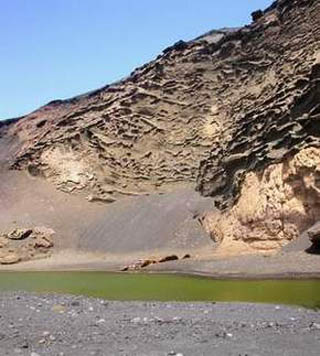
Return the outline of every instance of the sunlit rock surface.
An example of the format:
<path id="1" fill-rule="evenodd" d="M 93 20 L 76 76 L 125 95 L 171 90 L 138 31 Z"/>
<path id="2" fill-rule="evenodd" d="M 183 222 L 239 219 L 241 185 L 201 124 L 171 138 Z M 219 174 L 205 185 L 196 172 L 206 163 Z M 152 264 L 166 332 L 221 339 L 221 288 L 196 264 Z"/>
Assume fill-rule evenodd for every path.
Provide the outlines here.
<path id="1" fill-rule="evenodd" d="M 57 100 L 22 118 L 0 125 L 0 138 L 8 141 L 6 156 L 11 169 L 24 171 L 36 179 L 46 179 L 61 191 L 81 195 L 90 202 L 114 203 L 128 197 L 159 193 L 169 193 L 181 188 L 196 189 L 203 195 L 212 197 L 212 207 L 199 217 L 205 229 L 226 253 L 255 252 L 273 252 L 298 237 L 319 219 L 318 197 L 320 186 L 319 180 L 320 106 L 320 0 L 279 0 L 267 9 L 253 13 L 253 23 L 243 28 L 212 31 L 192 41 L 181 41 L 166 49 L 153 61 L 135 70 L 125 79 L 90 93 L 63 101 Z"/>

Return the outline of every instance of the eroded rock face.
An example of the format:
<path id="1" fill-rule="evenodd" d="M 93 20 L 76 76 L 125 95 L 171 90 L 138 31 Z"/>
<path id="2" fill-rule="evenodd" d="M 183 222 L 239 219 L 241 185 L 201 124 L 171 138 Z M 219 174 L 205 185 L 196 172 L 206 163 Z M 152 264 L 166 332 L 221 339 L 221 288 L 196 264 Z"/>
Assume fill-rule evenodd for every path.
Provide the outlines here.
<path id="1" fill-rule="evenodd" d="M 214 212 L 207 214 L 203 222 L 206 229 L 216 241 L 221 242 L 220 248 L 225 252 L 235 253 L 240 250 L 246 252 L 271 252 L 285 245 L 290 241 L 298 238 L 300 234 L 320 219 L 320 148 L 311 147 L 302 150 L 294 156 L 286 158 L 282 163 L 270 165 L 261 172 L 251 172 L 246 174 L 238 201 L 231 209 L 224 212 Z"/>
<path id="2" fill-rule="evenodd" d="M 281 139 L 283 130 L 289 130 L 290 120 L 283 118 L 288 112 L 291 101 L 309 93 L 317 85 L 313 80 L 318 72 L 315 66 L 313 78 L 309 72 L 318 55 L 317 44 L 317 2 L 312 7 L 310 1 L 282 1 L 271 8 L 251 25 L 241 29 L 213 31 L 190 42 L 180 42 L 164 51 L 157 59 L 133 72 L 127 79 L 89 94 L 65 101 L 52 102 L 20 120 L 11 127 L 10 134 L 18 136 L 22 145 L 13 162 L 13 168 L 28 169 L 31 174 L 44 176 L 66 192 L 83 191 L 87 194 L 111 202 L 125 195 L 143 194 L 152 191 L 165 191 L 177 185 L 194 183 L 198 174 L 199 162 L 203 161 L 197 185 L 204 194 L 215 194 L 222 189 L 221 182 L 236 176 L 237 170 L 233 168 L 243 158 L 249 166 L 253 165 L 251 156 L 260 153 L 264 155 L 264 142 L 259 132 L 273 129 L 274 122 L 282 120 L 279 128 Z M 239 147 L 247 137 L 252 137 L 252 149 Z M 230 191 L 234 190 L 232 182 L 224 183 Z M 280 150 L 275 146 L 272 154 L 280 156 Z M 223 160 L 226 155 L 230 157 L 227 162 Z M 272 142 L 277 146 L 276 137 Z M 236 131 L 239 139 L 235 140 Z"/>
<path id="3" fill-rule="evenodd" d="M 0 233 L 0 264 L 7 265 L 29 260 L 34 259 L 42 258 L 49 255 L 50 251 L 53 246 L 53 238 L 54 232 L 52 229 L 44 227 L 37 227 L 33 228 L 18 228 L 6 233 Z"/>
<path id="4" fill-rule="evenodd" d="M 247 172 L 260 170 L 273 163 L 281 162 L 285 157 L 312 145 L 319 146 L 319 138 L 320 66 L 320 38 L 319 1 L 279 1 L 267 12 L 253 24 L 250 34 L 238 39 L 239 48 L 229 43 L 230 50 L 229 57 L 221 61 L 225 65 L 229 62 L 232 80 L 225 77 L 228 84 L 225 93 L 230 107 L 224 127 L 229 133 L 222 142 L 215 142 L 208 159 L 202 161 L 198 181 L 198 188 L 203 194 L 215 196 L 217 204 L 222 209 L 232 206 L 238 198 L 242 182 Z M 242 84 L 236 84 L 242 77 Z"/>
<path id="5" fill-rule="evenodd" d="M 202 223 L 215 239 L 221 242 L 221 247 L 236 244 L 238 251 L 273 251 L 295 238 L 318 219 L 317 195 L 318 191 L 318 151 L 320 140 L 320 0 L 278 0 L 266 10 L 253 13 L 253 24 L 239 29 L 212 31 L 190 42 L 180 41 L 167 49 L 153 61 L 134 71 L 127 79 L 88 94 L 68 100 L 52 102 L 18 121 L 6 126 L 6 133 L 19 139 L 20 145 L 12 160 L 12 168 L 28 170 L 31 175 L 44 177 L 66 192 L 84 192 L 90 201 L 112 202 L 124 196 L 166 191 L 178 186 L 193 184 L 201 194 L 214 197 L 216 206 L 221 211 L 208 214 Z"/>
<path id="6" fill-rule="evenodd" d="M 258 73 L 251 72 L 251 80 L 262 74 L 260 83 L 252 94 L 244 89 L 240 97 L 230 95 L 233 110 L 231 114 L 232 124 L 229 137 L 220 144 L 215 144 L 208 159 L 202 161 L 198 181 L 198 188 L 203 194 L 215 196 L 216 204 L 222 211 L 209 214 L 204 220 L 204 225 L 215 240 L 221 241 L 221 251 L 233 253 L 259 251 L 266 252 L 276 250 L 296 238 L 319 219 L 319 161 L 320 75 L 320 1 L 277 1 L 265 15 L 255 18 L 256 31 L 260 31 L 263 26 L 263 38 L 253 36 L 252 41 L 244 46 L 254 58 L 258 53 L 265 58 L 262 68 L 256 67 L 257 63 L 251 67 Z"/>

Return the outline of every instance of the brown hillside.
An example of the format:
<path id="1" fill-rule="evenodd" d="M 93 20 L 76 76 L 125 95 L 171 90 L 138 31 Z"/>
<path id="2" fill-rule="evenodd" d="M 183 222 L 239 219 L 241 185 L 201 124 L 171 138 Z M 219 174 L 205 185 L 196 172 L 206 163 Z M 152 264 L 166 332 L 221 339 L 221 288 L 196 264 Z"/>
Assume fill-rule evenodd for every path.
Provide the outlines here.
<path id="1" fill-rule="evenodd" d="M 110 203 L 121 201 L 125 197 L 176 191 L 180 189 L 196 189 L 203 195 L 212 197 L 219 211 L 213 210 L 202 216 L 201 222 L 213 239 L 221 244 L 221 251 L 235 253 L 242 251 L 274 251 L 293 240 L 319 220 L 320 168 L 320 0 L 277 0 L 268 10 L 253 13 L 253 23 L 240 29 L 212 31 L 190 42 L 181 41 L 166 49 L 155 60 L 132 72 L 128 78 L 93 92 L 69 100 L 52 102 L 17 121 L 2 124 L 0 138 L 11 151 L 0 154 L 13 170 L 27 171 L 37 179 L 44 178 L 64 192 L 82 195 L 92 202 L 96 201 Z"/>

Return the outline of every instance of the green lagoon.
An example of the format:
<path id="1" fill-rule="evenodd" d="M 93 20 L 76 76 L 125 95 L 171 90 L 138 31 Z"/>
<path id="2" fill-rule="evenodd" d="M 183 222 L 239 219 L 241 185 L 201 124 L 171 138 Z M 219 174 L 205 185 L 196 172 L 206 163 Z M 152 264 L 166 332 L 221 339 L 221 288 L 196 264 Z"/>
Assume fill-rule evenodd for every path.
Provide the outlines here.
<path id="1" fill-rule="evenodd" d="M 178 275 L 148 274 L 135 273 L 129 274 L 101 272 L 0 272 L 0 292 L 17 291 L 25 291 L 39 293 L 60 293 L 104 298 L 110 300 L 133 301 L 187 301 L 198 302 L 202 301 L 217 302 L 246 302 L 297 305 L 313 308 L 320 308 L 320 280 L 218 280 L 202 277 Z"/>

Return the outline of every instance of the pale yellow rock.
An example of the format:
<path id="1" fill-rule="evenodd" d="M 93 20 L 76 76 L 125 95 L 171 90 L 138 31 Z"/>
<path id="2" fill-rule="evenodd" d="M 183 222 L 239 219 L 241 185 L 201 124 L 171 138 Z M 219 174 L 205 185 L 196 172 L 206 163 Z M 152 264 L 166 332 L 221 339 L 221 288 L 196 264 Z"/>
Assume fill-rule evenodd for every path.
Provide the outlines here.
<path id="1" fill-rule="evenodd" d="M 17 255 L 14 253 L 12 253 L 0 258 L 0 264 L 7 265 L 14 264 L 20 262 L 21 258 Z"/>
<path id="2" fill-rule="evenodd" d="M 252 172 L 246 175 L 241 191 L 241 196 L 233 208 L 228 211 L 221 213 L 216 212 L 207 214 L 202 224 L 215 241 L 220 242 L 220 252 L 227 253 L 237 249 L 241 251 L 246 250 L 238 244 L 235 248 L 235 241 L 246 243 L 248 253 L 276 251 L 291 241 L 299 237 L 301 233 L 320 219 L 320 210 L 319 206 L 320 190 L 320 148 L 311 147 L 303 150 L 279 164 L 271 165 L 265 169 L 262 175 Z"/>
<path id="3" fill-rule="evenodd" d="M 0 236 L 0 248 L 2 248 L 6 246 L 7 246 L 8 242 L 8 239 L 4 236 Z"/>

